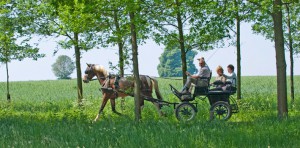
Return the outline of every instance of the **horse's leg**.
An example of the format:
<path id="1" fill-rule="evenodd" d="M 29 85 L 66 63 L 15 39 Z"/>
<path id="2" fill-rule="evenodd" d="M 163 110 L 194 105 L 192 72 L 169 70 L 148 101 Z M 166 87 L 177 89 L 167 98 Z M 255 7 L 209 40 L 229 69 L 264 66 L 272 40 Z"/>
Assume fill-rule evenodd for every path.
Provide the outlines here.
<path id="1" fill-rule="evenodd" d="M 160 104 L 155 102 L 152 102 L 153 104 L 156 108 L 160 116 L 165 116 L 165 115 L 161 110 Z M 150 97 L 153 98 L 151 93 L 153 92 L 150 93 L 146 95 Z M 159 100 L 160 100 L 160 99 L 159 98 Z"/>
<path id="2" fill-rule="evenodd" d="M 140 97 L 140 103 L 141 113 L 144 107 L 144 102 L 145 98 L 144 97 Z"/>
<path id="3" fill-rule="evenodd" d="M 111 98 L 110 97 L 111 108 L 114 113 L 116 112 L 115 105 L 115 99 Z"/>
<path id="4" fill-rule="evenodd" d="M 158 83 L 156 79 L 150 78 L 152 83 L 151 83 L 152 85 L 150 86 L 151 90 L 151 93 L 148 95 L 152 97 L 152 92 L 154 86 L 155 93 L 158 100 L 163 100 L 162 95 L 161 95 L 158 87 Z M 161 107 L 163 107 L 158 103 L 154 103 L 153 101 L 153 103 L 156 107 L 158 111 L 161 116 L 165 116 L 165 114 L 161 111 Z"/>
<path id="5" fill-rule="evenodd" d="M 153 104 L 156 108 L 160 116 L 165 116 L 165 115 L 161 110 L 161 108 L 159 104 L 160 103 L 152 102 Z"/>
<path id="6" fill-rule="evenodd" d="M 119 115 L 121 115 L 121 113 L 117 112 L 115 108 L 115 99 L 111 98 L 110 100 L 111 104 L 111 106 L 113 113 L 115 113 Z"/>
<path id="7" fill-rule="evenodd" d="M 103 98 L 101 106 L 99 110 L 99 112 L 94 120 L 95 123 L 99 118 L 100 114 L 102 113 L 105 106 L 109 98 L 108 98 L 106 93 L 104 93 L 103 96 Z"/>
<path id="8" fill-rule="evenodd" d="M 125 97 L 121 97 L 121 107 L 122 113 L 125 109 Z"/>
<path id="9" fill-rule="evenodd" d="M 121 115 L 121 113 L 117 112 L 115 108 L 115 98 L 110 98 L 111 106 L 113 113 L 115 113 L 119 115 Z"/>
<path id="10" fill-rule="evenodd" d="M 158 112 L 160 115 L 161 116 L 165 116 L 165 115 L 161 110 L 160 105 L 158 103 L 152 102 L 156 108 Z M 140 101 L 141 101 L 140 105 L 141 109 L 141 113 L 144 107 L 144 101 L 145 101 L 143 97 L 142 96 Z M 151 97 L 152 97 L 152 96 L 151 95 Z"/>

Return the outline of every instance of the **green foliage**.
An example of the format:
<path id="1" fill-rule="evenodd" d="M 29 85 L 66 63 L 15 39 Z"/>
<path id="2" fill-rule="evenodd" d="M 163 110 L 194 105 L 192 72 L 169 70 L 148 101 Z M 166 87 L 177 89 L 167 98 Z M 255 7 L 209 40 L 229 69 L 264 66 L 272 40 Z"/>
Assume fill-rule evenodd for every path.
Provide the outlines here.
<path id="1" fill-rule="evenodd" d="M 272 1 L 265 1 L 262 3 L 259 2 L 261 1 L 253 0 L 248 3 L 252 6 L 252 8 L 250 20 L 254 21 L 254 23 L 252 26 L 252 31 L 253 29 L 254 33 L 261 34 L 272 41 L 274 41 L 274 27 L 273 21 L 272 14 L 274 10 L 273 9 Z"/>
<path id="2" fill-rule="evenodd" d="M 182 76 L 181 61 L 180 57 L 181 55 L 180 49 L 178 48 L 170 49 L 168 48 L 164 50 L 164 51 L 160 57 L 160 62 L 157 68 L 158 72 L 160 77 L 180 77 Z M 197 71 L 198 71 L 193 62 L 194 62 L 194 57 L 198 53 L 192 50 L 188 52 L 186 56 L 187 56 L 187 63 L 188 71 L 191 73 L 197 73 Z"/>
<path id="3" fill-rule="evenodd" d="M 142 122 L 138 123 L 134 122 L 134 103 L 131 97 L 125 98 L 125 109 L 120 116 L 112 113 L 109 103 L 105 109 L 105 114 L 101 114 L 100 120 L 96 123 L 90 123 L 97 114 L 101 100 L 101 94 L 98 89 L 100 84 L 94 82 L 84 85 L 85 95 L 83 102 L 83 106 L 79 107 L 76 104 L 76 80 L 12 82 L 12 94 L 15 99 L 11 103 L 0 103 L 0 134 L 0 147 L 162 147 L 260 147 L 264 146 L 277 147 L 294 147 L 300 145 L 299 138 L 300 133 L 298 129 L 300 114 L 300 103 L 296 102 L 295 108 L 289 112 L 289 119 L 278 122 L 276 112 L 276 77 L 243 77 L 242 86 L 243 98 L 239 101 L 240 112 L 233 115 L 228 122 L 208 121 L 208 114 L 209 105 L 207 100 L 202 101 L 197 98 L 198 107 L 198 111 L 196 119 L 189 123 L 181 123 L 176 120 L 172 105 L 168 108 L 163 108 L 171 113 L 168 117 L 159 117 L 155 108 L 150 102 L 146 102 L 142 112 Z M 181 81 L 162 79 L 158 79 L 161 92 L 165 100 L 173 102 L 180 102 L 171 93 L 168 84 L 172 84 L 177 88 L 181 87 Z M 0 91 L 0 102 L 5 102 L 5 93 Z M 120 99 L 116 99 L 117 111 L 121 111 L 120 103 Z M 296 75 L 295 82 L 297 88 L 299 87 L 300 77 Z M 298 99 L 300 96 L 300 92 L 298 88 L 295 93 Z M 5 88 L 5 83 L 0 83 L 0 90 Z"/>
<path id="4" fill-rule="evenodd" d="M 31 9 L 31 13 L 35 13 L 34 17 L 35 21 L 31 26 L 36 28 L 34 33 L 47 36 L 61 36 L 65 38 L 57 43 L 64 49 L 69 49 L 77 45 L 81 50 L 87 51 L 95 47 L 99 44 L 98 42 L 99 36 L 97 33 L 102 27 L 99 22 L 100 14 L 93 11 L 99 7 L 99 6 L 92 2 L 89 3 L 84 1 L 78 0 L 73 1 L 73 0 L 62 1 L 54 0 L 49 1 L 45 0 L 44 3 L 35 3 L 33 7 L 35 9 Z M 76 35 L 74 34 L 78 34 L 78 39 L 75 39 Z"/>
<path id="5" fill-rule="evenodd" d="M 102 32 L 102 41 L 105 43 L 101 45 L 104 47 L 109 46 L 116 46 L 116 44 L 119 48 L 118 56 L 123 60 L 118 62 L 118 64 L 114 64 L 111 62 L 109 62 L 109 68 L 113 70 L 117 69 L 120 73 L 121 75 L 121 69 L 125 70 L 126 69 L 132 65 L 131 58 L 132 60 L 130 45 L 131 45 L 130 38 L 131 36 L 130 31 L 128 14 L 124 12 L 126 8 L 126 6 L 120 1 L 111 1 L 109 5 L 103 5 L 105 6 L 101 8 L 106 13 L 105 17 L 103 17 L 105 24 L 110 27 L 105 28 Z M 122 49 L 120 52 L 120 48 Z"/>
<path id="6" fill-rule="evenodd" d="M 101 13 L 95 11 L 102 7 L 101 3 L 97 4 L 101 1 L 87 1 L 87 2 L 80 0 L 66 0 L 62 1 L 58 0 L 44 0 L 41 2 L 35 2 L 31 10 L 34 15 L 34 24 L 29 27 L 36 27 L 34 33 L 41 35 L 50 36 L 65 37 L 57 43 L 64 49 L 69 49 L 73 47 L 75 50 L 75 57 L 78 88 L 78 102 L 81 102 L 82 96 L 82 82 L 81 77 L 82 75 L 80 65 L 81 51 L 83 50 L 87 51 L 99 45 L 99 31 L 103 27 L 101 24 Z"/>
<path id="7" fill-rule="evenodd" d="M 249 3 L 252 4 L 252 16 L 251 20 L 255 22 L 254 23 L 252 27 L 254 33 L 261 34 L 272 41 L 275 39 L 274 34 L 272 12 L 273 14 L 274 10 L 272 10 L 272 2 L 270 1 L 264 1 L 264 3 L 258 3 L 258 1 L 253 0 Z M 288 37 L 287 18 L 288 14 L 286 7 L 288 6 L 289 7 L 289 11 L 291 26 L 291 30 L 292 38 L 294 42 L 293 45 L 293 50 L 294 48 L 296 54 L 299 53 L 300 37 L 298 32 L 299 32 L 300 19 L 299 18 L 300 8 L 299 3 L 298 5 L 296 1 L 290 0 L 292 1 L 283 1 L 290 4 L 284 4 L 281 9 L 282 9 L 283 15 L 283 27 L 285 43 L 287 50 L 288 48 L 289 50 L 288 45 L 289 44 Z"/>
<path id="8" fill-rule="evenodd" d="M 230 26 L 234 22 L 227 19 L 212 11 L 220 11 L 216 9 L 217 2 L 197 1 L 178 1 L 178 5 L 173 1 L 155 1 L 151 6 L 152 14 L 154 19 L 150 20 L 152 25 L 158 31 L 154 31 L 153 37 L 156 42 L 160 44 L 160 43 L 166 46 L 179 46 L 181 41 L 178 33 L 179 25 L 182 25 L 184 32 L 184 36 L 185 52 L 193 49 L 201 50 L 200 51 L 212 49 L 215 47 L 224 45 L 221 40 L 229 36 L 229 30 L 226 29 L 226 26 Z M 178 24 L 178 17 L 181 17 L 182 21 L 182 24 Z M 219 8 L 223 6 L 218 6 Z"/>
<path id="9" fill-rule="evenodd" d="M 300 52 L 300 33 L 299 35 L 300 27 L 299 29 L 300 24 L 300 20 L 299 16 L 300 12 L 300 5 L 296 3 L 291 3 L 287 5 L 284 5 L 283 8 L 283 15 L 284 21 L 283 19 L 284 24 L 283 25 L 286 49 L 290 50 L 289 47 L 288 28 L 287 24 L 288 20 L 287 19 L 289 15 L 290 21 L 290 30 L 293 42 L 292 46 L 294 51 L 294 54 L 299 54 Z M 288 10 L 290 11 L 287 11 Z"/>
<path id="10" fill-rule="evenodd" d="M 22 31 L 22 23 L 18 23 L 20 20 L 21 19 L 15 16 L 15 11 L 19 10 L 18 9 L 15 5 L 14 3 L 0 3 L 0 57 L 0 62 L 9 62 L 12 60 L 22 60 L 25 58 L 31 58 L 35 60 L 39 58 L 45 56 L 42 54 L 38 54 L 39 49 L 38 48 L 34 47 L 28 43 L 30 40 L 30 36 L 24 36 L 25 34 L 18 33 Z"/>
<path id="11" fill-rule="evenodd" d="M 59 56 L 56 60 L 56 61 L 52 66 L 52 70 L 56 77 L 58 77 L 60 79 L 70 79 L 70 76 L 73 72 L 75 68 L 74 62 L 71 59 L 71 58 L 65 55 L 63 55 Z"/>

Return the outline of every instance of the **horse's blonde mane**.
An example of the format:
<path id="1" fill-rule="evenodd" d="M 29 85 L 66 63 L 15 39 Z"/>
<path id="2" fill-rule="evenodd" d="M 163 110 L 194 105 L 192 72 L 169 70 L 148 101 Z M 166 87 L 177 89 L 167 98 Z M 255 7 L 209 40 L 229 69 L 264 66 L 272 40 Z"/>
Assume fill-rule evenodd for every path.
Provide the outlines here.
<path id="1" fill-rule="evenodd" d="M 95 71 L 103 73 L 104 77 L 107 77 L 109 73 L 104 67 L 105 66 L 100 65 L 95 65 L 95 67 L 94 65 Z"/>

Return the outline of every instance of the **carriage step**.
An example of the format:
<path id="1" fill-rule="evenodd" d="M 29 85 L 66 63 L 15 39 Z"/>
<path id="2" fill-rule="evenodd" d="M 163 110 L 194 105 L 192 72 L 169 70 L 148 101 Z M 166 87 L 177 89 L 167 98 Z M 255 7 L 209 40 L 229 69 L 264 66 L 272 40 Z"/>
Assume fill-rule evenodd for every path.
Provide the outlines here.
<path id="1" fill-rule="evenodd" d="M 183 94 L 180 99 L 182 101 L 192 101 L 196 98 L 193 98 L 191 94 L 185 94 L 187 95 Z"/>

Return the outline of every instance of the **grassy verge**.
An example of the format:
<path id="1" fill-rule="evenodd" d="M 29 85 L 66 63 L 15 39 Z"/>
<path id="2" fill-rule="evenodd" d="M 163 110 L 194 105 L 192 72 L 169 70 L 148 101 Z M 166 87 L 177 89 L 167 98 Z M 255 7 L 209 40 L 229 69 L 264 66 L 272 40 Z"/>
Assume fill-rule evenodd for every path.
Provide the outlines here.
<path id="1" fill-rule="evenodd" d="M 276 84 L 276 77 L 243 77 L 242 89 L 243 93 L 243 99 L 239 101 L 240 112 L 232 116 L 228 122 L 208 121 L 208 111 L 209 105 L 207 100 L 196 100 L 199 111 L 195 120 L 188 123 L 181 123 L 176 120 L 173 108 L 164 107 L 163 110 L 167 113 L 168 117 L 159 117 L 155 109 L 151 103 L 147 102 L 142 112 L 143 120 L 139 123 L 134 122 L 134 113 L 133 98 L 126 98 L 125 106 L 125 110 L 121 110 L 120 105 L 120 99 L 117 100 L 117 110 L 124 114 L 120 116 L 112 113 L 108 103 L 105 112 L 101 117 L 100 121 L 96 123 L 91 122 L 97 112 L 101 102 L 99 89 L 99 85 L 96 81 L 89 84 L 84 84 L 84 106 L 78 107 L 76 103 L 76 80 L 15 82 L 11 83 L 12 102 L 7 104 L 5 96 L 5 83 L 0 83 L 0 102 L 0 147 L 239 147 L 298 147 L 300 144 L 299 140 L 300 135 L 300 131 L 298 127 L 300 123 L 299 102 L 300 90 L 296 89 L 296 105 L 293 109 L 289 105 L 289 119 L 281 121 L 277 121 Z M 159 79 L 159 84 L 161 92 L 166 100 L 177 102 L 176 98 L 171 94 L 168 84 L 172 84 L 178 88 L 182 86 L 181 81 Z M 300 78 L 298 75 L 295 79 L 296 88 L 300 85 Z"/>

